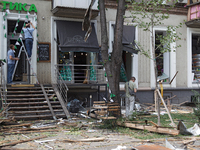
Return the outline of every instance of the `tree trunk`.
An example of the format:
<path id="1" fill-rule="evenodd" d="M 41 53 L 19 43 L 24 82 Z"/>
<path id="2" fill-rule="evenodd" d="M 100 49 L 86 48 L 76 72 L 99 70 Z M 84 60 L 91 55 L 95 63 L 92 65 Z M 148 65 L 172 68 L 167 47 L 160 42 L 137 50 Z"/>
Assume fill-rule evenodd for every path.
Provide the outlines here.
<path id="1" fill-rule="evenodd" d="M 154 99 L 156 103 L 157 108 L 158 120 L 157 124 L 160 126 L 160 103 L 158 97 L 157 88 L 158 90 L 157 78 L 157 74 L 158 76 L 157 71 L 157 66 L 155 52 L 155 43 L 154 39 L 155 35 L 152 34 L 154 34 L 153 29 L 154 28 L 153 23 L 154 17 L 152 14 L 152 30 L 151 34 L 152 48 L 152 53 L 153 59 L 152 57 L 153 61 L 154 68 L 155 80 L 155 99 Z"/>
<path id="2" fill-rule="evenodd" d="M 108 47 L 108 42 L 106 20 L 105 9 L 104 0 L 99 0 L 100 13 L 101 29 L 101 50 L 103 62 L 105 67 L 108 80 L 109 86 L 110 89 L 112 94 L 117 95 L 112 99 L 116 102 L 119 102 L 120 105 L 120 91 L 119 87 L 120 73 L 120 69 L 122 61 L 122 45 L 123 27 L 124 18 L 123 16 L 125 13 L 125 0 L 122 0 L 118 1 L 118 5 L 117 12 L 115 27 L 114 38 L 113 52 L 112 50 L 111 60 L 109 62 Z"/>

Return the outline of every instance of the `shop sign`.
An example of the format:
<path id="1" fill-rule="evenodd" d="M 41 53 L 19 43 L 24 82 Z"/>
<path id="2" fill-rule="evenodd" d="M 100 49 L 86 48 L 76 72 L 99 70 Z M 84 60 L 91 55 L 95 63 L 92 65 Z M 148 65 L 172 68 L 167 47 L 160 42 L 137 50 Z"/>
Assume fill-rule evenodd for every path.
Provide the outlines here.
<path id="1" fill-rule="evenodd" d="M 33 4 L 32 3 L 30 7 L 28 11 L 26 7 L 27 3 L 21 4 L 23 3 L 16 3 L 18 2 L 14 3 L 6 1 L 0 1 L 3 5 L 3 9 L 6 9 L 6 6 L 9 5 L 9 9 L 12 10 L 14 9 L 18 11 L 26 11 L 27 13 L 27 11 L 31 12 L 32 11 L 37 12 L 36 6 Z"/>

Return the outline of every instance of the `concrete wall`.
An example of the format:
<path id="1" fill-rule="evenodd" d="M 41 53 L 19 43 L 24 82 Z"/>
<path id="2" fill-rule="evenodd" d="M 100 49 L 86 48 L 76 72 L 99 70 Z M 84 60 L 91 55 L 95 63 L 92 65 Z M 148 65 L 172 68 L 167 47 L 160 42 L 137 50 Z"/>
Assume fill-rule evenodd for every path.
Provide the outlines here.
<path id="1" fill-rule="evenodd" d="M 195 96 L 194 92 L 192 91 L 193 89 L 182 89 L 176 88 L 178 89 L 172 89 L 164 90 L 164 95 L 163 93 L 164 99 L 175 96 L 173 99 L 170 99 L 170 103 L 174 104 L 178 104 L 183 103 L 187 101 L 187 102 L 191 102 L 192 100 L 191 96 Z M 143 90 L 141 90 L 137 92 L 136 97 L 139 99 L 140 103 L 154 103 L 154 91 L 152 90 L 147 91 Z M 194 89 L 195 90 L 198 92 L 199 92 L 199 89 Z"/>

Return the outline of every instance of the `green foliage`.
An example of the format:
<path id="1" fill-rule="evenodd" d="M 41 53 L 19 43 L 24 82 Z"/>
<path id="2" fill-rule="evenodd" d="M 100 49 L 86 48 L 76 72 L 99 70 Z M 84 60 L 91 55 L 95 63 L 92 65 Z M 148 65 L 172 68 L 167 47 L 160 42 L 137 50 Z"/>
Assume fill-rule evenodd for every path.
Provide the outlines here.
<path id="1" fill-rule="evenodd" d="M 144 115 L 147 113 L 144 111 L 138 111 L 140 112 L 135 111 L 135 113 L 134 111 L 130 117 L 129 115 L 129 120 L 131 121 L 136 120 L 139 116 Z"/>
<path id="2" fill-rule="evenodd" d="M 54 97 L 52 98 L 54 102 L 56 101 L 56 97 Z"/>
<path id="3" fill-rule="evenodd" d="M 117 125 L 116 124 L 116 120 L 104 120 L 102 125 L 99 126 L 100 129 L 115 129 Z"/>
<path id="4" fill-rule="evenodd" d="M 194 125 L 198 120 L 196 116 L 192 113 L 185 114 L 184 112 L 184 114 L 178 113 L 171 113 L 172 118 L 176 125 L 178 125 L 178 123 L 181 119 L 183 121 L 187 128 L 189 128 L 193 126 L 194 126 Z M 144 121 L 146 120 L 148 124 L 148 121 L 153 121 L 155 124 L 157 121 L 157 117 L 154 115 L 150 115 L 152 116 L 143 117 L 145 116 L 139 116 L 134 120 L 137 121 Z M 163 114 L 165 115 L 162 115 L 160 119 L 161 119 L 161 126 L 166 127 L 172 127 L 170 126 L 171 122 L 168 115 L 167 114 Z"/>
<path id="5" fill-rule="evenodd" d="M 71 132 L 75 132 L 80 130 L 80 128 L 78 127 L 71 127 L 70 130 Z"/>
<path id="6" fill-rule="evenodd" d="M 132 22 L 137 24 L 138 27 L 143 29 L 143 31 L 145 31 L 150 32 L 151 36 L 152 46 L 152 51 L 154 54 L 156 50 L 160 50 L 160 55 L 156 56 L 156 58 L 150 55 L 149 50 L 150 52 L 150 50 L 143 47 L 139 42 L 135 41 L 137 46 L 136 47 L 137 51 L 138 50 L 144 55 L 148 58 L 155 60 L 163 54 L 163 53 L 168 52 L 175 51 L 176 48 L 180 47 L 180 45 L 177 45 L 172 48 L 171 43 L 176 42 L 176 41 L 181 39 L 180 37 L 181 33 L 177 33 L 176 30 L 181 27 L 182 27 L 182 23 L 178 24 L 177 26 L 173 26 L 169 25 L 169 26 L 164 25 L 163 21 L 169 19 L 169 10 L 175 7 L 176 0 L 175 2 L 171 2 L 171 5 L 165 5 L 165 0 L 140 0 L 139 2 L 134 0 L 130 0 L 130 2 L 127 8 L 131 3 L 131 7 L 130 11 L 131 15 L 126 18 L 133 18 Z M 165 36 L 161 35 L 157 35 L 155 38 L 154 32 L 153 30 L 155 26 L 162 26 L 160 25 L 165 26 L 167 28 Z M 161 42 L 157 45 L 154 45 L 154 40 L 158 40 Z"/>

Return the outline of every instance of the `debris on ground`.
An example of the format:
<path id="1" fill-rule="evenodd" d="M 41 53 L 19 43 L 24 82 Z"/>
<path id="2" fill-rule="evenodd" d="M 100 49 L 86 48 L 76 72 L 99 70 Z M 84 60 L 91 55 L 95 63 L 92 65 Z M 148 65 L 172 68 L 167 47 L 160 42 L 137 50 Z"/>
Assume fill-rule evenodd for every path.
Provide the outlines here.
<path id="1" fill-rule="evenodd" d="M 135 112 L 139 118 L 150 117 L 146 121 L 127 120 L 124 118 L 124 111 L 121 111 L 123 120 L 117 119 L 116 115 L 120 109 L 118 104 L 101 102 L 95 102 L 93 106 L 88 109 L 82 107 L 81 103 L 79 103 L 77 99 L 73 99 L 68 107 L 73 111 L 70 112 L 71 120 L 60 118 L 56 120 L 41 120 L 24 122 L 26 121 L 17 121 L 13 118 L 8 119 L 4 118 L 0 118 L 0 129 L 1 133 L 0 138 L 0 145 L 1 149 L 23 149 L 31 147 L 33 149 L 66 149 L 66 147 L 73 149 L 86 149 L 90 150 L 97 149 L 111 149 L 115 150 L 130 149 L 136 149 L 138 150 L 148 148 L 148 150 L 152 147 L 156 150 L 157 147 L 164 150 L 173 149 L 178 150 L 193 149 L 197 150 L 200 149 L 200 138 L 195 136 L 200 135 L 200 129 L 198 124 L 196 124 L 192 127 L 187 129 L 183 122 L 177 119 L 174 120 L 178 125 L 177 130 L 172 127 L 161 127 L 150 119 L 157 116 L 150 111 L 156 106 L 152 105 L 141 104 L 136 102 Z M 129 130 L 132 132 L 139 132 L 147 131 L 147 133 L 154 132 L 154 133 L 165 134 L 169 138 L 140 140 L 120 132 L 107 129 L 101 129 L 97 127 L 100 126 L 106 121 L 111 121 L 115 121 L 115 126 L 117 127 L 121 126 L 125 129 L 129 128 L 138 130 Z M 192 108 L 186 106 L 172 105 L 170 103 L 171 113 L 193 113 Z M 161 111 L 163 114 L 167 114 L 166 107 L 164 110 L 161 105 Z M 72 107 L 78 103 L 78 109 Z M 188 135 L 183 137 L 179 137 L 180 134 Z M 148 106 L 152 109 L 147 110 Z"/>
<path id="2" fill-rule="evenodd" d="M 170 143 L 171 142 L 168 142 L 167 138 L 165 141 L 165 147 L 170 149 L 173 150 L 187 150 L 187 146 L 183 145 L 183 148 L 178 148 Z"/>
<path id="3" fill-rule="evenodd" d="M 117 146 L 117 148 L 113 149 L 110 150 L 124 150 L 128 148 L 125 146 L 118 145 L 120 146 Z"/>
<path id="4" fill-rule="evenodd" d="M 117 125 L 126 127 L 130 128 L 143 130 L 147 130 L 151 132 L 155 132 L 165 134 L 175 135 L 174 136 L 179 134 L 179 130 L 169 129 L 165 127 L 153 126 L 142 125 L 133 123 L 125 122 L 121 122 L 117 121 Z"/>
<path id="5" fill-rule="evenodd" d="M 172 150 L 170 149 L 159 145 L 151 144 L 149 145 L 143 145 L 135 147 L 136 148 L 132 150 Z"/>
<path id="6" fill-rule="evenodd" d="M 31 141 L 44 138 L 48 137 L 46 136 L 42 136 L 40 137 L 39 137 L 31 139 L 24 140 L 12 142 L 7 144 L 1 145 L 0 148 L 8 146 L 12 146 L 17 144 Z"/>
<path id="7" fill-rule="evenodd" d="M 71 101 L 67 103 L 67 109 L 72 113 L 78 113 L 79 111 L 86 112 L 88 111 L 83 107 L 81 102 L 77 99 L 73 99 L 75 100 L 71 100 Z"/>
<path id="8" fill-rule="evenodd" d="M 194 126 L 190 128 L 187 129 L 185 125 L 182 121 L 179 121 L 178 127 L 177 128 L 180 132 L 180 134 L 187 135 L 192 135 L 196 136 L 200 135 L 200 128 L 198 124 L 194 124 Z"/>
<path id="9" fill-rule="evenodd" d="M 60 142 L 98 142 L 106 140 L 105 139 L 105 137 L 100 137 L 102 138 L 95 138 L 83 139 L 75 140 L 65 139 Z"/>

